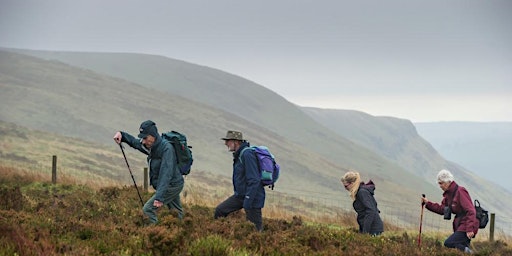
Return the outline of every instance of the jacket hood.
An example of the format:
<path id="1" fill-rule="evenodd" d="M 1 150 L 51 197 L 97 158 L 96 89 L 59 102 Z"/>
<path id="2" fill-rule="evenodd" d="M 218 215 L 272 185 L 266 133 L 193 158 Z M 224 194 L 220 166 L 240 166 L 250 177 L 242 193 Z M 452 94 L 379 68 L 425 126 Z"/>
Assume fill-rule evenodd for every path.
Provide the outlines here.
<path id="1" fill-rule="evenodd" d="M 363 182 L 362 181 L 360 185 L 360 189 L 362 188 L 368 190 L 373 196 L 374 194 L 374 190 L 375 192 L 376 187 L 372 180 L 369 180 L 366 184 Z"/>

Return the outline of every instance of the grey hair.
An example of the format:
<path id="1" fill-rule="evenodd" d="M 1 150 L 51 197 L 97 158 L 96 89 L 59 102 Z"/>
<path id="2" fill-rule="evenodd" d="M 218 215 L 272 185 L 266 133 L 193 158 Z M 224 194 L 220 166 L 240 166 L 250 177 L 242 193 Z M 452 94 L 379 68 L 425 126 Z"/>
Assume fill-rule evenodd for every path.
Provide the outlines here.
<path id="1" fill-rule="evenodd" d="M 452 173 L 449 171 L 445 169 L 443 169 L 438 173 L 437 178 L 438 182 L 448 182 L 450 183 L 454 181 L 454 177 Z"/>

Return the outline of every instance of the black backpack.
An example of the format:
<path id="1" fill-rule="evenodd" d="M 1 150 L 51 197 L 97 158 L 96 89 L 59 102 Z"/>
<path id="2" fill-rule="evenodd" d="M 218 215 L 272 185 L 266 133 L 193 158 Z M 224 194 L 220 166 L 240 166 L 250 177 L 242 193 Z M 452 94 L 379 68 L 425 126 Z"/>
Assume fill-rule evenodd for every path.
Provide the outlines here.
<path id="1" fill-rule="evenodd" d="M 474 200 L 474 205 L 476 213 L 476 217 L 479 223 L 479 229 L 481 229 L 485 228 L 489 220 L 488 211 L 482 208 L 478 200 Z M 458 189 L 458 185 L 457 185 L 454 193 L 452 196 L 452 202 L 454 197 Z M 451 205 L 451 204 L 452 203 L 448 204 Z"/>
<path id="2" fill-rule="evenodd" d="M 489 220 L 488 211 L 482 208 L 478 200 L 474 200 L 474 202 L 476 213 L 476 218 L 478 219 L 479 223 L 479 228 L 481 229 L 485 228 Z"/>
<path id="3" fill-rule="evenodd" d="M 192 153 L 191 149 L 192 147 L 187 145 L 187 140 L 186 136 L 178 132 L 174 131 L 170 131 L 162 134 L 162 138 L 168 141 L 174 148 L 177 162 L 177 164 L 182 175 L 189 175 L 193 161 Z"/>

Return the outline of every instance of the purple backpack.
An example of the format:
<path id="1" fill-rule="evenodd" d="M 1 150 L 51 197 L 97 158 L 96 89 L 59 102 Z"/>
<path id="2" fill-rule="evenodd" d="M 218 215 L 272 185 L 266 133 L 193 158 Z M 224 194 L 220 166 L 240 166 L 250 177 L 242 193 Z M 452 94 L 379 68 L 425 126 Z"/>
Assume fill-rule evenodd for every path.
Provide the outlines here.
<path id="1" fill-rule="evenodd" d="M 273 190 L 275 182 L 278 180 L 280 173 L 280 166 L 276 162 L 274 157 L 266 146 L 253 146 L 244 148 L 240 154 L 240 161 L 242 162 L 241 157 L 245 150 L 249 149 L 253 151 L 255 155 L 258 160 L 257 164 L 261 172 L 261 181 L 263 186 L 268 186 Z"/>

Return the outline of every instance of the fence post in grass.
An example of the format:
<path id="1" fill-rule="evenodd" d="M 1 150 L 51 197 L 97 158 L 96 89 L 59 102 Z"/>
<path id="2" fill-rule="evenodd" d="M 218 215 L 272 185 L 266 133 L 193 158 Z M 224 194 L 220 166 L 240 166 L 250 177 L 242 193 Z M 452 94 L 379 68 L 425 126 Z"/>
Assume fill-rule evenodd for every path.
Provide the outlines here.
<path id="1" fill-rule="evenodd" d="M 490 224 L 489 237 L 489 241 L 492 242 L 494 241 L 494 235 L 495 219 L 495 213 L 491 213 Z"/>
<path id="2" fill-rule="evenodd" d="M 148 190 L 148 169 L 146 166 L 144 169 L 144 190 L 147 194 Z"/>
<path id="3" fill-rule="evenodd" d="M 52 160 L 52 184 L 56 184 L 57 180 L 57 156 L 55 155 L 53 155 Z"/>

